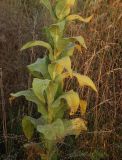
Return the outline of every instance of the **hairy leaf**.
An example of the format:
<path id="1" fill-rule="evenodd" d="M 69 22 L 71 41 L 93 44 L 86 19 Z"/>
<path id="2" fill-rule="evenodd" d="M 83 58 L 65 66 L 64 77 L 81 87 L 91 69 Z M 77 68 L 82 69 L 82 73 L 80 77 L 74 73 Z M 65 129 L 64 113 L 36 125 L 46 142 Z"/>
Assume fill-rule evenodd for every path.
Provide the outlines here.
<path id="1" fill-rule="evenodd" d="M 52 110 L 54 108 L 58 108 L 60 106 L 61 102 L 61 100 L 65 100 L 67 104 L 69 109 L 70 109 L 70 113 L 71 115 L 75 113 L 76 113 L 77 109 L 78 109 L 79 103 L 80 103 L 78 94 L 72 90 L 70 91 L 69 91 L 60 96 L 52 105 Z"/>
<path id="2" fill-rule="evenodd" d="M 70 74 L 72 74 L 71 63 L 71 61 L 69 57 L 67 57 L 69 56 L 65 57 L 54 62 L 57 64 L 61 66 L 67 70 Z"/>
<path id="3" fill-rule="evenodd" d="M 39 76 L 40 74 L 45 78 L 49 77 L 48 70 L 48 61 L 49 61 L 46 55 L 45 57 L 41 59 L 42 58 L 38 58 L 35 63 L 31 64 L 27 66 L 29 70 L 32 74 L 33 75 L 35 76 L 35 72 L 36 74 L 37 76 L 37 72 Z"/>
<path id="4" fill-rule="evenodd" d="M 32 123 L 30 121 L 27 116 L 25 116 L 22 121 L 22 125 L 24 133 L 27 139 L 28 137 L 29 141 L 32 137 L 34 132 L 34 127 Z"/>
<path id="5" fill-rule="evenodd" d="M 80 100 L 80 111 L 83 116 L 86 112 L 87 104 L 87 102 L 85 100 Z"/>
<path id="6" fill-rule="evenodd" d="M 42 115 L 40 118 L 36 119 L 29 116 L 26 116 L 26 120 L 27 118 L 29 122 L 30 120 L 30 124 L 31 122 L 35 129 L 38 125 L 44 125 L 46 123 L 44 117 Z"/>
<path id="7" fill-rule="evenodd" d="M 38 106 L 38 112 L 39 112 L 44 115 L 47 115 L 47 113 L 46 109 L 44 105 L 38 98 L 35 94 L 32 89 L 28 89 L 28 90 L 21 91 L 13 94 L 12 92 L 11 96 L 14 97 L 18 97 L 23 96 L 27 99 L 26 100 L 30 101 L 34 103 Z"/>
<path id="8" fill-rule="evenodd" d="M 65 134 L 65 136 L 71 135 L 75 135 L 78 136 L 81 132 L 82 131 L 86 131 L 87 130 L 86 123 L 83 119 L 77 118 L 70 120 L 66 120 L 62 121 L 64 122 Z"/>
<path id="9" fill-rule="evenodd" d="M 80 87 L 87 86 L 91 87 L 93 90 L 97 92 L 97 90 L 95 84 L 93 82 L 89 77 L 84 75 L 80 75 L 79 73 L 73 73 L 73 77 L 74 75 L 77 79 L 79 83 Z"/>
<path id="10" fill-rule="evenodd" d="M 66 18 L 67 21 L 71 21 L 78 20 L 86 23 L 90 22 L 90 21 L 93 17 L 94 16 L 87 17 L 89 18 L 84 18 L 81 16 L 73 14 L 74 15 L 70 15 L 67 17 Z"/>
<path id="11" fill-rule="evenodd" d="M 61 32 L 59 26 L 56 24 L 54 24 L 49 27 L 49 31 L 53 40 L 54 44 L 55 45 L 56 45 L 58 41 L 61 36 Z"/>
<path id="12" fill-rule="evenodd" d="M 33 90 L 35 94 L 42 103 L 45 103 L 44 92 L 47 88 L 49 86 L 50 80 L 47 79 L 43 80 L 36 78 L 34 78 L 32 85 Z"/>
<path id="13" fill-rule="evenodd" d="M 60 0 L 62 1 L 57 1 L 56 8 L 55 6 L 55 11 L 57 18 L 61 20 L 62 19 L 69 15 L 70 14 L 70 10 L 73 5 L 74 5 L 75 1 L 76 0 Z"/>
<path id="14" fill-rule="evenodd" d="M 78 37 L 74 37 L 68 38 L 70 41 L 75 43 L 76 42 L 77 42 L 82 46 L 87 49 L 84 39 L 82 36 L 76 36 Z"/>
<path id="15" fill-rule="evenodd" d="M 52 123 L 50 124 L 45 125 L 41 125 L 37 126 L 37 130 L 44 135 L 47 140 L 56 141 L 57 141 L 65 137 L 66 136 L 70 135 L 74 135 L 78 136 L 81 132 L 82 131 L 86 131 L 87 129 L 85 122 L 85 121 L 79 118 L 74 118 L 76 119 L 68 120 L 64 120 L 58 119 Z"/>
<path id="16" fill-rule="evenodd" d="M 46 93 L 48 105 L 52 104 L 52 103 L 54 100 L 57 92 L 58 86 L 58 84 L 53 82 L 50 82 L 50 83 L 47 89 L 46 88 Z"/>
<path id="17" fill-rule="evenodd" d="M 49 43 L 42 41 L 31 41 L 27 43 L 26 43 L 21 49 L 22 52 L 23 50 L 37 46 L 42 46 L 48 49 L 50 54 L 52 54 L 53 50 L 52 52 L 52 48 Z"/>
<path id="18" fill-rule="evenodd" d="M 78 73 L 73 72 L 72 76 L 73 75 L 75 78 L 76 76 L 76 80 L 77 79 L 80 86 L 81 87 L 86 86 L 91 87 L 96 93 L 97 91 L 97 89 L 94 83 L 93 82 L 88 76 L 82 75 Z M 71 75 L 67 72 L 63 73 L 62 78 L 63 76 L 63 79 L 67 78 Z"/>
<path id="19" fill-rule="evenodd" d="M 53 141 L 51 140 L 55 141 L 61 139 L 64 132 L 64 127 L 63 123 L 61 119 L 57 119 L 57 120 L 50 124 L 45 125 L 41 125 L 37 126 L 37 130 L 44 135 L 45 139 L 49 140 Z"/>
<path id="20" fill-rule="evenodd" d="M 55 67 L 56 69 L 56 64 L 52 63 L 53 64 L 49 64 L 48 67 L 48 71 L 52 80 L 54 80 L 56 76 L 56 74 Z"/>

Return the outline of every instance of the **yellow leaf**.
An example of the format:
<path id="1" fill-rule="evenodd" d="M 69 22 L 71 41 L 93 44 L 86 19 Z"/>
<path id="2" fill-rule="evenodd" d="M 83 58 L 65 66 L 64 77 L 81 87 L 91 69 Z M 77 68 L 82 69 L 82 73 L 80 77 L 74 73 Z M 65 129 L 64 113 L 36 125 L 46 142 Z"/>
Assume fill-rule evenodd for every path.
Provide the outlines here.
<path id="1" fill-rule="evenodd" d="M 70 115 L 72 115 L 76 113 L 78 109 L 79 103 L 80 103 L 78 94 L 72 90 L 70 91 L 65 94 L 63 94 L 65 95 L 61 97 L 65 99 L 66 99 L 67 102 L 69 107 L 70 107 Z"/>
<path id="2" fill-rule="evenodd" d="M 86 86 L 90 87 L 96 92 L 98 92 L 96 87 L 92 80 L 87 76 L 83 75 L 81 75 L 78 73 L 73 72 L 72 75 L 77 78 L 77 79 L 79 83 L 80 87 Z M 63 73 L 62 78 L 63 76 L 63 79 L 70 77 L 70 74 L 68 72 L 64 72 L 66 73 Z"/>
<path id="3" fill-rule="evenodd" d="M 85 100 L 80 100 L 80 110 L 82 115 L 84 115 L 86 113 L 87 103 Z"/>
<path id="4" fill-rule="evenodd" d="M 69 135 L 73 135 L 77 136 L 80 135 L 81 131 L 86 131 L 87 129 L 86 125 L 86 121 L 82 120 L 84 119 L 78 118 L 77 118 L 70 120 L 66 120 L 64 121 L 65 131 L 65 136 Z"/>
<path id="5" fill-rule="evenodd" d="M 65 100 L 67 104 L 69 109 L 70 109 L 70 115 L 72 115 L 76 113 L 78 109 L 80 101 L 79 96 L 76 91 L 75 93 L 73 90 L 71 90 L 67 92 L 62 95 L 54 102 L 52 106 L 53 106 L 54 109 L 56 107 L 54 106 L 59 106 L 59 104 L 60 104 L 62 99 L 64 99 Z"/>
<path id="6" fill-rule="evenodd" d="M 72 7 L 74 4 L 76 0 L 67 0 L 67 5 L 70 7 Z"/>
<path id="7" fill-rule="evenodd" d="M 75 46 L 78 51 L 81 52 L 82 52 L 81 47 L 80 45 L 77 45 Z"/>
<path id="8" fill-rule="evenodd" d="M 65 72 L 62 74 L 62 78 L 65 79 L 70 77 L 70 76 L 69 72 Z"/>
<path id="9" fill-rule="evenodd" d="M 78 73 L 73 73 L 73 76 L 76 77 L 79 83 L 80 87 L 87 86 L 91 87 L 93 90 L 97 92 L 96 86 L 95 85 L 91 79 L 87 76 L 83 75 L 81 75 Z"/>
<path id="10" fill-rule="evenodd" d="M 77 118 L 75 119 L 73 119 L 72 122 L 73 126 L 77 129 L 78 136 L 80 134 L 81 130 L 87 130 L 86 123 L 83 119 Z"/>
<path id="11" fill-rule="evenodd" d="M 54 62 L 56 63 L 67 70 L 70 74 L 71 76 L 72 72 L 71 65 L 71 61 L 69 57 L 70 56 L 67 56 L 63 58 L 56 61 Z"/>
<path id="12" fill-rule="evenodd" d="M 93 17 L 93 15 L 89 17 L 85 18 L 81 17 L 83 16 L 75 15 L 76 14 L 72 15 L 69 15 L 66 19 L 67 21 L 71 21 L 78 20 L 86 23 L 90 22 L 90 21 Z"/>

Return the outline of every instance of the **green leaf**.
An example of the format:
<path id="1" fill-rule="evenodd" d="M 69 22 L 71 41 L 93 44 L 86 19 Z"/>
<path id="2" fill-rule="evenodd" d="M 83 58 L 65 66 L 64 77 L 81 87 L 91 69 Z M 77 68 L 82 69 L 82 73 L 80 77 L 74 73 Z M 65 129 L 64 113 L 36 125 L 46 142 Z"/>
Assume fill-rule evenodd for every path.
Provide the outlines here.
<path id="1" fill-rule="evenodd" d="M 50 54 L 52 54 L 52 52 L 53 52 L 51 47 L 49 43 L 42 41 L 31 41 L 27 43 L 21 48 L 21 51 L 23 51 L 23 50 L 37 46 L 42 46 L 48 49 Z"/>
<path id="2" fill-rule="evenodd" d="M 63 34 L 65 27 L 64 29 L 65 25 L 65 21 L 60 21 L 62 22 L 59 22 L 50 26 L 48 29 L 50 36 L 53 41 L 54 54 L 55 58 L 57 54 L 60 54 L 60 50 L 61 46 L 60 42 L 62 39 Z"/>
<path id="3" fill-rule="evenodd" d="M 77 118 L 70 120 L 65 120 L 63 121 L 65 130 L 64 135 L 67 136 L 72 135 L 76 135 L 76 136 L 80 135 L 81 131 L 86 131 L 87 130 L 86 123 L 83 119 Z"/>
<path id="4" fill-rule="evenodd" d="M 47 113 L 46 109 L 44 105 L 38 98 L 38 96 L 37 98 L 32 89 L 28 89 L 28 90 L 18 92 L 13 94 L 12 92 L 11 96 L 14 97 L 16 97 L 25 96 L 26 100 L 30 101 L 34 103 L 38 106 L 38 112 L 39 112 L 43 115 L 47 115 Z"/>
<path id="5" fill-rule="evenodd" d="M 35 63 L 31 64 L 27 66 L 29 70 L 32 74 L 32 75 L 36 76 L 35 75 L 36 72 L 36 75 L 40 75 L 40 74 L 45 78 L 49 77 L 48 70 L 48 63 L 49 61 L 46 55 L 45 57 L 41 59 L 42 58 L 38 58 Z"/>
<path id="6" fill-rule="evenodd" d="M 94 17 L 93 16 L 87 17 L 89 18 L 84 18 L 81 16 L 73 14 L 74 15 L 70 15 L 66 17 L 66 20 L 69 21 L 79 20 L 79 21 L 87 23 L 91 21 L 90 20 Z"/>
<path id="7" fill-rule="evenodd" d="M 35 94 L 42 103 L 45 103 L 44 92 L 47 88 L 50 82 L 51 81 L 47 79 L 43 80 L 36 78 L 34 78 L 32 85 L 33 90 Z"/>
<path id="8" fill-rule="evenodd" d="M 52 141 L 52 140 L 55 141 L 60 140 L 61 139 L 64 132 L 64 127 L 63 123 L 61 119 L 57 119 L 57 120 L 50 124 L 45 125 L 41 125 L 37 126 L 37 130 L 44 135 L 45 139 Z"/>
<path id="9" fill-rule="evenodd" d="M 69 15 L 70 13 L 71 7 L 74 5 L 75 1 L 76 0 L 60 0 L 62 1 L 57 1 L 56 8 L 55 6 L 55 11 L 57 18 L 61 20 L 62 19 Z"/>
<path id="10" fill-rule="evenodd" d="M 70 135 L 74 135 L 78 136 L 81 132 L 81 131 L 85 131 L 87 130 L 86 123 L 83 119 L 77 118 L 70 120 L 66 120 L 66 119 L 62 121 L 61 119 L 57 119 L 57 120 L 50 124 L 45 125 L 41 125 L 37 126 L 37 130 L 45 136 L 45 139 L 53 141 L 57 141 L 65 137 L 66 136 Z"/>
<path id="11" fill-rule="evenodd" d="M 48 65 L 48 71 L 52 80 L 54 80 L 55 79 L 57 75 L 61 74 L 63 72 L 64 68 L 63 66 L 58 64 L 59 63 L 56 64 L 57 61 L 53 62 L 53 63 Z"/>
<path id="12" fill-rule="evenodd" d="M 27 118 L 34 127 L 35 128 L 39 125 L 44 125 L 46 123 L 44 117 L 42 115 L 40 118 L 36 119 L 29 116 L 26 116 L 26 120 Z"/>
<path id="13" fill-rule="evenodd" d="M 60 38 L 57 43 L 56 45 L 56 49 L 57 49 L 54 53 L 56 56 L 57 57 L 62 55 L 62 52 L 69 51 L 70 48 L 71 50 L 71 44 L 72 44 L 70 39 L 66 38 Z"/>
<path id="14" fill-rule="evenodd" d="M 54 24 L 49 27 L 49 31 L 55 45 L 56 45 L 59 39 L 62 35 L 59 27 L 57 24 Z"/>
<path id="15" fill-rule="evenodd" d="M 39 100 L 35 95 L 32 89 L 28 89 L 28 90 L 21 91 L 16 93 L 11 93 L 11 96 L 16 97 L 25 96 L 26 100 L 36 103 L 38 105 L 39 104 Z"/>
<path id="16" fill-rule="evenodd" d="M 52 80 L 54 80 L 56 76 L 56 74 L 55 70 L 56 64 L 52 63 L 53 64 L 49 64 L 48 67 L 48 71 Z"/>
<path id="17" fill-rule="evenodd" d="M 79 83 L 80 87 L 87 86 L 91 87 L 93 90 L 97 92 L 96 86 L 95 85 L 91 79 L 87 76 L 83 75 L 81 75 L 78 73 L 73 73 L 73 76 L 76 77 Z"/>
<path id="18" fill-rule="evenodd" d="M 50 83 L 47 89 L 46 90 L 47 99 L 48 105 L 52 104 L 52 103 L 54 100 L 57 92 L 58 86 L 58 84 L 53 82 L 50 82 Z"/>
<path id="19" fill-rule="evenodd" d="M 49 115 L 48 113 L 48 119 L 51 121 L 61 118 L 63 118 L 64 114 L 67 109 L 67 105 L 66 102 L 64 102 L 58 99 L 59 100 L 57 100 L 49 107 L 48 111 Z"/>
<path id="20" fill-rule="evenodd" d="M 65 48 L 62 53 L 61 56 L 62 57 L 68 56 L 72 56 L 74 52 L 75 46 L 76 45 L 70 42 Z"/>
<path id="21" fill-rule="evenodd" d="M 56 98 L 57 98 L 61 95 L 63 94 L 63 88 L 64 84 L 62 75 L 60 74 L 61 75 L 57 75 L 55 79 L 55 83 L 58 83 L 58 89 L 56 94 Z"/>
<path id="22" fill-rule="evenodd" d="M 22 121 L 22 125 L 24 133 L 27 139 L 28 137 L 29 141 L 32 137 L 34 132 L 34 127 L 32 123 L 30 121 L 27 116 L 25 116 Z"/>

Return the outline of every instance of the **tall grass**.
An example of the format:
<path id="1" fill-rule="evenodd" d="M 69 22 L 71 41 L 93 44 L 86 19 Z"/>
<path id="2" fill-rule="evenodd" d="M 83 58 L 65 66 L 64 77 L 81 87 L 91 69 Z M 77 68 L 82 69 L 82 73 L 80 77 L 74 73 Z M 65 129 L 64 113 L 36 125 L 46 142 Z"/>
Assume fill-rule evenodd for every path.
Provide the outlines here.
<path id="1" fill-rule="evenodd" d="M 121 118 L 121 70 L 122 72 L 121 63 L 121 53 L 122 21 L 121 8 L 122 4 L 120 0 L 109 1 L 105 0 L 97 1 L 79 1 L 79 5 L 78 12 L 82 15 L 86 16 L 94 14 L 93 20 L 88 24 L 78 24 L 74 26 L 72 23 L 67 31 L 67 35 L 79 35 L 80 34 L 84 36 L 87 42 L 88 49 L 81 52 L 77 51 L 76 56 L 72 57 L 72 65 L 76 67 L 74 69 L 91 77 L 96 82 L 99 93 L 97 99 L 94 94 L 89 91 L 81 90 L 78 88 L 75 80 L 69 81 L 66 82 L 66 89 L 73 87 L 74 89 L 79 91 L 81 97 L 87 98 L 88 104 L 87 114 L 88 124 L 88 132 L 84 133 L 75 143 L 73 138 L 71 137 L 63 144 L 58 146 L 61 148 L 62 159 L 77 160 L 83 158 L 89 160 L 96 160 L 104 159 L 119 160 L 122 158 L 120 155 L 122 146 L 121 145 L 121 124 L 120 126 Z M 30 75 L 27 74 L 25 66 L 36 59 L 39 56 L 41 56 L 41 50 L 37 48 L 31 50 L 21 55 L 19 50 L 23 44 L 31 39 L 39 39 L 43 37 L 45 40 L 45 35 L 41 34 L 41 29 L 50 22 L 49 16 L 45 9 L 35 3 L 36 4 L 31 5 L 34 2 L 30 0 L 30 5 L 27 1 L 18 0 L 16 4 L 15 1 L 5 0 L 7 1 L 0 1 L 0 67 L 1 68 L 0 87 L 1 95 L 0 102 L 0 159 L 24 160 L 23 144 L 27 142 L 27 141 L 23 135 L 21 127 L 21 118 L 25 113 L 34 114 L 34 108 L 32 104 L 27 104 L 22 98 L 10 104 L 9 99 L 9 93 L 14 90 L 16 91 L 30 86 L 31 79 Z"/>

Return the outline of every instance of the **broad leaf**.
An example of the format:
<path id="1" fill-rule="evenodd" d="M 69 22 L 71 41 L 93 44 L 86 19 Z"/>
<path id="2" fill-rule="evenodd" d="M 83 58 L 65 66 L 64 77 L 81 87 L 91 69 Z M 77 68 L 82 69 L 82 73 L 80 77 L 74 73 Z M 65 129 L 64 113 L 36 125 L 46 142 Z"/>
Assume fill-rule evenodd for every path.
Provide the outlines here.
<path id="1" fill-rule="evenodd" d="M 82 36 L 76 36 L 78 37 L 74 37 L 68 38 L 70 41 L 75 43 L 76 42 L 77 42 L 82 46 L 87 49 L 84 39 Z"/>
<path id="2" fill-rule="evenodd" d="M 49 84 L 48 88 L 46 90 L 47 102 L 50 107 L 50 103 L 51 105 L 54 100 L 58 89 L 58 84 L 51 81 Z"/>
<path id="3" fill-rule="evenodd" d="M 69 56 L 65 57 L 54 62 L 57 64 L 61 66 L 67 70 L 70 74 L 72 74 L 71 63 L 71 61 L 69 57 L 67 57 Z"/>
<path id="4" fill-rule="evenodd" d="M 60 139 L 61 139 L 64 132 L 64 127 L 63 123 L 61 119 L 57 119 L 57 120 L 50 124 L 45 125 L 41 125 L 37 126 L 37 130 L 44 135 L 45 139 L 53 141 L 51 140 L 56 141 Z"/>
<path id="5" fill-rule="evenodd" d="M 87 130 L 86 123 L 83 119 L 77 118 L 70 120 L 66 120 L 62 121 L 64 122 L 65 133 L 64 131 L 65 135 L 66 136 L 70 135 L 74 135 L 78 136 L 81 132 L 82 131 L 86 131 Z"/>
<path id="6" fill-rule="evenodd" d="M 80 87 L 87 86 L 91 87 L 93 90 L 97 92 L 97 90 L 95 84 L 93 82 L 89 77 L 84 75 L 80 75 L 79 73 L 73 73 L 73 77 L 74 75 L 77 79 L 79 83 Z"/>
<path id="7" fill-rule="evenodd" d="M 38 106 L 38 112 L 39 112 L 44 115 L 47 115 L 47 113 L 46 109 L 44 105 L 38 98 L 38 96 L 37 98 L 32 89 L 28 89 L 28 90 L 18 92 L 13 94 L 12 92 L 11 96 L 14 97 L 18 97 L 23 96 L 27 99 L 26 100 L 30 101 L 34 103 Z"/>
<path id="8" fill-rule="evenodd" d="M 68 21 L 72 21 L 77 20 L 87 23 L 93 18 L 93 16 L 87 17 L 89 18 L 84 18 L 81 16 L 73 14 L 74 15 L 70 15 L 66 17 L 67 22 Z"/>
<path id="9" fill-rule="evenodd" d="M 34 127 L 32 123 L 30 121 L 27 116 L 25 116 L 22 121 L 22 125 L 24 133 L 27 139 L 28 137 L 29 141 L 32 137 L 34 132 Z"/>
<path id="10" fill-rule="evenodd" d="M 61 74 L 57 76 L 56 75 L 55 82 L 56 83 L 58 83 L 58 89 L 56 94 L 56 98 L 57 98 L 61 95 L 63 94 L 63 88 L 64 84 L 62 75 Z"/>
<path id="11" fill-rule="evenodd" d="M 48 119 L 51 121 L 61 118 L 63 118 L 64 114 L 67 109 L 67 105 L 66 102 L 64 102 L 58 99 L 59 100 L 57 100 L 49 107 L 48 111 L 49 115 L 48 113 Z"/>
<path id="12" fill-rule="evenodd" d="M 39 76 L 40 74 L 45 78 L 49 77 L 48 70 L 48 65 L 49 61 L 46 55 L 45 57 L 41 59 L 42 58 L 38 58 L 35 63 L 31 64 L 27 66 L 29 70 L 32 74 L 33 75 L 35 76 L 35 74 Z"/>
<path id="13" fill-rule="evenodd" d="M 53 63 L 48 65 L 48 71 L 52 80 L 54 80 L 56 78 L 57 75 L 61 74 L 63 72 L 64 68 L 63 64 L 62 64 L 63 62 L 60 62 L 60 61 L 54 61 Z M 68 65 L 70 65 L 70 62 L 67 61 L 68 63 L 66 67 L 68 67 Z M 60 64 L 61 63 L 61 64 Z M 62 64 L 62 65 L 61 64 Z M 71 70 L 70 70 L 71 71 Z"/>
<path id="14" fill-rule="evenodd" d="M 38 105 L 39 104 L 39 100 L 35 95 L 32 89 L 28 89 L 28 90 L 21 91 L 16 93 L 12 93 L 11 96 L 16 97 L 24 96 L 26 99 L 26 100 L 36 103 Z"/>
<path id="15" fill-rule="evenodd" d="M 29 122 L 30 120 L 30 122 L 34 127 L 35 128 L 39 125 L 44 125 L 46 123 L 44 117 L 42 115 L 40 118 L 36 119 L 29 116 L 26 116 L 26 120 L 27 118 Z"/>
<path id="16" fill-rule="evenodd" d="M 31 41 L 27 43 L 21 48 L 21 51 L 23 51 L 23 50 L 37 46 L 42 46 L 48 49 L 50 54 L 52 54 L 52 52 L 53 52 L 51 47 L 49 43 L 42 41 Z"/>
<path id="17" fill-rule="evenodd" d="M 88 76 L 82 75 L 78 73 L 73 72 L 72 76 L 73 75 L 75 78 L 76 76 L 76 80 L 77 79 L 80 86 L 81 87 L 86 86 L 91 87 L 96 93 L 97 91 L 97 89 L 94 83 L 93 82 Z M 63 79 L 67 78 L 71 75 L 67 72 L 63 73 L 62 78 L 63 76 Z"/>
<path id="18" fill-rule="evenodd" d="M 74 52 L 75 47 L 76 45 L 75 44 L 70 42 L 65 48 L 62 52 L 61 56 L 60 57 L 72 56 Z"/>
<path id="19" fill-rule="evenodd" d="M 55 45 L 56 45 L 58 41 L 61 36 L 61 32 L 59 26 L 56 24 L 54 24 L 49 27 L 49 31 L 53 40 L 54 44 Z"/>
<path id="20" fill-rule="evenodd" d="M 87 106 L 87 102 L 84 100 L 80 100 L 80 111 L 83 116 L 86 112 Z"/>
<path id="21" fill-rule="evenodd" d="M 57 1 L 56 8 L 55 6 L 55 11 L 57 18 L 61 20 L 70 14 L 70 10 L 73 5 L 74 5 L 75 1 L 76 0 L 60 0 L 62 1 Z"/>
<path id="22" fill-rule="evenodd" d="M 87 130 L 86 123 L 85 121 L 79 118 L 74 118 L 76 119 L 68 120 L 64 120 L 62 121 L 61 119 L 57 119 L 57 120 L 50 124 L 45 125 L 41 125 L 37 126 L 37 130 L 45 136 L 45 139 L 53 141 L 57 141 L 65 137 L 65 136 L 72 135 L 78 136 L 81 132 L 81 131 L 85 131 Z"/>
<path id="23" fill-rule="evenodd" d="M 55 52 L 56 57 L 61 56 L 63 52 L 67 52 L 71 51 L 72 47 L 74 47 L 72 41 L 71 43 L 71 39 L 65 38 L 60 38 L 58 42 L 56 47 L 57 47 L 56 53 L 57 52 L 56 54 Z M 74 53 L 69 53 L 69 56 L 72 56 L 70 55 Z M 68 57 L 68 54 L 67 55 Z"/>
<path id="24" fill-rule="evenodd" d="M 32 84 L 32 88 L 35 94 L 42 103 L 45 103 L 44 92 L 47 88 L 50 82 L 50 80 L 46 79 L 44 80 L 36 78 L 35 77 Z"/>
<path id="25" fill-rule="evenodd" d="M 56 76 L 56 74 L 55 67 L 56 69 L 56 64 L 52 63 L 53 64 L 49 64 L 48 67 L 48 71 L 52 80 L 54 80 Z"/>
<path id="26" fill-rule="evenodd" d="M 70 109 L 70 113 L 71 115 L 77 112 L 77 111 L 79 104 L 80 103 L 78 94 L 72 90 L 70 91 L 69 91 L 60 96 L 52 105 L 52 109 L 55 108 L 59 107 L 61 103 L 61 100 L 65 100 L 67 104 L 69 109 Z"/>

